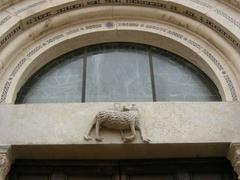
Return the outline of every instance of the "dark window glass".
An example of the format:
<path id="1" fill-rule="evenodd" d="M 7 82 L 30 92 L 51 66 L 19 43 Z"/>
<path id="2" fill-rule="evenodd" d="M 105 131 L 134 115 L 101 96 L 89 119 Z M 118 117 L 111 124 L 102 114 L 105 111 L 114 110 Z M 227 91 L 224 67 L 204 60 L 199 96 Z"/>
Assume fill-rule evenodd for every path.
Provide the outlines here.
<path id="1" fill-rule="evenodd" d="M 79 56 L 78 52 L 74 52 L 61 57 L 49 64 L 44 67 L 33 76 L 24 86 L 20 91 L 17 98 L 17 102 L 24 103 L 41 103 L 70 102 L 81 102 L 82 94 L 81 95 L 82 89 L 82 77 L 83 59 L 81 53 Z"/>
<path id="2" fill-rule="evenodd" d="M 108 49 L 106 48 L 101 50 L 103 51 L 93 50 L 87 58 L 86 98 L 86 102 L 99 101 L 109 101 L 107 102 L 116 101 L 152 101 L 152 92 L 151 85 L 149 64 L 148 57 L 148 53 L 144 50 L 138 49 L 134 49 L 130 47 L 111 47 Z"/>
<path id="3" fill-rule="evenodd" d="M 154 75 L 156 91 L 156 97 L 157 101 L 219 101 L 220 99 L 216 86 L 212 82 L 206 75 L 197 68 L 180 57 L 166 51 L 160 50 L 154 50 L 152 54 L 153 62 Z"/>
<path id="4" fill-rule="evenodd" d="M 221 98 L 215 85 L 205 74 L 193 65 L 182 58 L 167 51 L 149 46 L 129 43 L 112 43 L 86 47 L 78 50 L 73 51 L 65 55 L 58 58 L 45 66 L 33 75 L 31 79 L 22 87 L 17 96 L 16 103 L 44 103 L 67 102 L 96 102 L 131 101 L 221 101 Z"/>

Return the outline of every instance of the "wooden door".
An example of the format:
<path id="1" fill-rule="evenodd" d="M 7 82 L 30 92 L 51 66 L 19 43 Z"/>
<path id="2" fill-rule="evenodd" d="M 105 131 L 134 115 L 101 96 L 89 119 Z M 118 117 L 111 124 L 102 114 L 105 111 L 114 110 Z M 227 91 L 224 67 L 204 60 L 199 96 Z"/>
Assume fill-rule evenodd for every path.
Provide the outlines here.
<path id="1" fill-rule="evenodd" d="M 229 162 L 225 159 L 219 158 L 217 159 L 188 159 L 160 160 L 127 160 L 105 161 L 65 161 L 29 161 L 23 160 L 17 161 L 12 167 L 7 180 L 235 180 L 236 177 Z"/>

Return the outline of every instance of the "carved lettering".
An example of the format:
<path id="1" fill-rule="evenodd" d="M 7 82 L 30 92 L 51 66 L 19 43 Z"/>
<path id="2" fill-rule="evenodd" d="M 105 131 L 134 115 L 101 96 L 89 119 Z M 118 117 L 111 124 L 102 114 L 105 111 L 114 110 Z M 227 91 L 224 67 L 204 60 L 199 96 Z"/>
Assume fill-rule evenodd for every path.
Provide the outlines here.
<path id="1" fill-rule="evenodd" d="M 233 101 L 238 101 L 237 94 L 232 82 L 229 76 L 228 75 L 224 75 L 224 78 L 226 82 L 227 83 L 229 88 L 230 88 L 231 95 L 233 99 Z"/>
<path id="2" fill-rule="evenodd" d="M 171 5 L 170 5 L 170 10 L 175 11 L 177 11 L 177 6 Z"/>
<path id="3" fill-rule="evenodd" d="M 193 13 L 193 12 L 189 10 L 185 10 L 184 13 L 186 15 L 192 18 L 196 18 L 195 13 Z"/>
<path id="4" fill-rule="evenodd" d="M 93 5 L 100 4 L 100 0 L 90 0 L 92 1 L 88 1 L 87 3 L 88 7 L 89 5 Z"/>
<path id="5" fill-rule="evenodd" d="M 206 49 L 204 49 L 203 52 L 206 56 L 208 56 L 211 61 L 216 65 L 219 70 L 220 71 L 224 70 L 223 66 L 219 63 L 217 59 Z"/>
<path id="6" fill-rule="evenodd" d="M 0 26 L 7 22 L 10 18 L 11 20 L 11 16 L 9 15 L 5 17 L 1 20 L 0 21 Z"/>
<path id="7" fill-rule="evenodd" d="M 102 27 L 102 24 L 93 24 L 95 25 L 90 25 L 85 27 L 87 30 L 92 29 L 98 28 Z"/>
<path id="8" fill-rule="evenodd" d="M 121 3 L 121 0 L 105 0 L 106 5 L 107 3 L 112 4 L 117 4 Z"/>
<path id="9" fill-rule="evenodd" d="M 190 39 L 187 41 L 187 42 L 193 46 L 200 50 L 202 49 L 202 46 L 196 42 Z"/>
<path id="10" fill-rule="evenodd" d="M 183 35 L 174 31 L 170 30 L 169 30 L 166 32 L 178 38 L 182 39 L 183 37 Z"/>
<path id="11" fill-rule="evenodd" d="M 223 17 L 236 26 L 240 29 L 240 21 L 238 21 L 230 16 L 228 14 L 221 10 L 217 9 L 213 10 L 219 15 Z"/>
<path id="12" fill-rule="evenodd" d="M 83 8 L 85 5 L 82 3 L 77 3 L 79 4 L 75 4 L 64 7 L 60 9 L 57 9 L 55 14 L 59 14 L 68 12 L 79 8 Z"/>
<path id="13" fill-rule="evenodd" d="M 81 30 L 78 28 L 76 28 L 71 30 L 65 33 L 68 34 L 66 35 L 70 35 L 78 32 Z"/>
<path id="14" fill-rule="evenodd" d="M 8 42 L 11 38 L 15 36 L 15 34 L 16 34 L 21 30 L 22 30 L 21 26 L 20 25 L 15 28 L 3 38 L 0 42 L 0 48 Z"/>
<path id="15" fill-rule="evenodd" d="M 39 45 L 36 47 L 28 53 L 27 54 L 28 57 L 31 57 L 32 56 L 40 50 L 43 46 L 41 45 Z"/>
<path id="16" fill-rule="evenodd" d="M 0 103 L 1 103 L 5 102 L 7 95 L 9 89 L 12 82 L 11 81 L 7 81 L 4 86 L 3 91 L 1 95 Z"/>
<path id="17" fill-rule="evenodd" d="M 122 22 L 117 24 L 119 25 L 117 26 L 126 26 L 133 27 L 137 27 L 140 25 L 138 23 L 130 22 Z"/>
<path id="18" fill-rule="evenodd" d="M 162 3 L 158 2 L 149 1 L 145 0 L 126 0 L 126 4 L 135 4 L 149 6 L 155 7 L 162 8 L 166 9 L 167 8 L 167 4 Z"/>
<path id="19" fill-rule="evenodd" d="M 51 12 L 47 12 L 43 14 L 41 14 L 30 19 L 25 23 L 28 25 L 41 21 L 46 19 L 52 16 L 52 13 Z"/>
<path id="20" fill-rule="evenodd" d="M 62 34 L 58 34 L 60 35 L 57 35 L 47 40 L 46 39 L 47 44 L 49 44 L 65 36 Z"/>
<path id="21" fill-rule="evenodd" d="M 15 67 L 11 74 L 10 73 L 10 77 L 13 77 L 11 78 L 15 77 L 15 76 L 18 71 L 26 61 L 27 59 L 28 58 L 25 58 L 21 59 Z"/>
<path id="22" fill-rule="evenodd" d="M 209 20 L 206 20 L 205 23 L 206 24 L 216 31 L 221 34 L 227 39 L 232 42 L 235 46 L 240 47 L 240 43 L 237 42 L 234 37 L 233 37 L 227 33 L 221 28 L 216 25 L 216 24 Z"/>
<path id="23" fill-rule="evenodd" d="M 160 27 L 152 25 L 146 25 L 145 27 L 149 29 L 160 30 L 158 31 L 166 32 L 167 30 L 167 29 Z"/>

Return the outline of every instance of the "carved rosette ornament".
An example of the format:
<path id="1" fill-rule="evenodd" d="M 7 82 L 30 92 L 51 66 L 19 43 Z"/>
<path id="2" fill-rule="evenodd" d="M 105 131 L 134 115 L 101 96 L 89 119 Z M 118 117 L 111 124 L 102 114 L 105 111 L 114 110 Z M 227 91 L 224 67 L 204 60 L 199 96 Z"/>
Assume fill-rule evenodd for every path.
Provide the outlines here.
<path id="1" fill-rule="evenodd" d="M 236 172 L 238 176 L 238 180 L 240 180 L 240 143 L 233 143 L 235 144 L 231 144 L 229 150 L 227 157 L 230 161 L 233 167 L 235 172 Z"/>
<path id="2" fill-rule="evenodd" d="M 151 141 L 146 137 L 144 128 L 142 123 L 140 120 L 140 113 L 138 109 L 134 103 L 130 106 L 120 106 L 122 105 L 115 103 L 113 109 L 98 112 L 95 117 L 86 134 L 84 137 L 85 140 L 88 141 L 93 139 L 90 135 L 93 128 L 95 127 L 95 131 L 96 135 L 95 140 L 98 141 L 102 141 L 103 139 L 100 135 L 100 129 L 104 127 L 105 128 L 107 128 L 120 131 L 123 142 L 130 142 L 137 138 L 136 137 L 137 135 L 136 131 L 137 129 L 140 133 L 141 138 L 144 143 L 148 143 Z M 127 136 L 123 133 L 128 130 L 132 131 L 131 132 L 131 133 L 132 134 Z"/>

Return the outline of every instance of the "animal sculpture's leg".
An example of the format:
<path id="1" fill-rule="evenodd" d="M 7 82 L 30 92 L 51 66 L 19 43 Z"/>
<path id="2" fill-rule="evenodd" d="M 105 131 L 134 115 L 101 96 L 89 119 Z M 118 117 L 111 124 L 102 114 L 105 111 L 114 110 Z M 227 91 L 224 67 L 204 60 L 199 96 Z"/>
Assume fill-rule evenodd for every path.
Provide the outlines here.
<path id="1" fill-rule="evenodd" d="M 150 143 L 151 140 L 147 138 L 146 137 L 145 132 L 143 132 L 142 127 L 139 127 L 138 125 L 137 129 L 139 130 L 141 138 L 144 143 Z"/>
<path id="2" fill-rule="evenodd" d="M 96 138 L 94 138 L 98 141 L 102 141 L 103 139 L 104 138 L 100 137 L 100 131 L 99 133 L 100 128 L 100 124 L 99 120 L 96 120 Z"/>
<path id="3" fill-rule="evenodd" d="M 124 143 L 125 141 L 126 143 L 125 133 L 124 135 L 124 130 L 120 130 L 121 137 Z"/>
<path id="4" fill-rule="evenodd" d="M 132 135 L 130 136 L 125 137 L 126 140 L 131 141 L 135 139 L 136 135 L 135 127 L 135 123 L 131 123 L 130 126 L 130 130 L 131 128 Z"/>
<path id="5" fill-rule="evenodd" d="M 94 121 L 93 120 L 89 128 L 88 129 L 88 130 L 85 136 L 84 137 L 85 140 L 88 141 L 92 140 L 93 139 L 90 135 L 91 132 L 95 124 L 95 118 Z"/>

